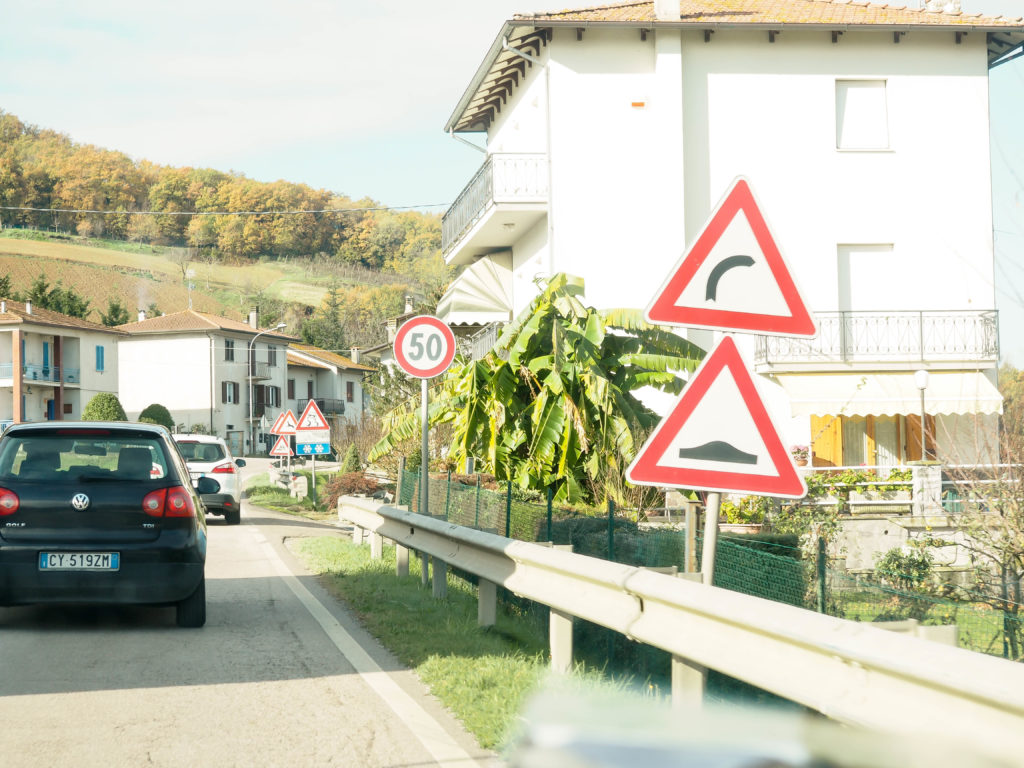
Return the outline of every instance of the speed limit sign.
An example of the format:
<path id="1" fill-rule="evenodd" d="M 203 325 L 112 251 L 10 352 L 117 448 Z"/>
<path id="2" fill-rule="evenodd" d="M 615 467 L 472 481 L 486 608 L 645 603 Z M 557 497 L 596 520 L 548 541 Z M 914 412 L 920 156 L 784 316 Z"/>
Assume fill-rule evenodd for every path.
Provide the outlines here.
<path id="1" fill-rule="evenodd" d="M 433 378 L 446 370 L 454 359 L 456 347 L 454 334 L 448 326 L 436 316 L 422 315 L 407 320 L 398 330 L 393 345 L 394 356 L 402 370 L 411 376 L 423 379 Z"/>

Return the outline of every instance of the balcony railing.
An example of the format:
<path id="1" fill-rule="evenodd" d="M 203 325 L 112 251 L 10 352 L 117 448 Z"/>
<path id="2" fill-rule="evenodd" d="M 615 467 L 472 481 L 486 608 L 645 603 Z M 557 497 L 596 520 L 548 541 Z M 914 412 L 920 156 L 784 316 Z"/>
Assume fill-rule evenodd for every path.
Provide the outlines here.
<path id="1" fill-rule="evenodd" d="M 489 156 L 443 217 L 442 222 L 442 251 L 447 253 L 493 204 L 506 202 L 546 202 L 548 195 L 548 169 L 546 156 L 538 154 L 494 154 Z"/>
<path id="2" fill-rule="evenodd" d="M 313 398 L 323 414 L 327 415 L 336 414 L 345 414 L 345 401 L 340 399 L 325 399 Z M 303 412 L 309 403 L 309 399 L 297 400 L 297 408 L 299 413 Z"/>
<path id="3" fill-rule="evenodd" d="M 23 380 L 30 382 L 52 383 L 57 384 L 61 382 L 63 372 L 63 382 L 68 383 L 80 383 L 80 370 L 75 368 L 62 368 L 58 366 L 48 366 L 32 364 L 22 365 L 22 372 Z M 0 379 L 13 379 L 14 368 L 12 363 L 2 363 L 0 367 Z"/>
<path id="4" fill-rule="evenodd" d="M 491 351 L 497 342 L 499 336 L 506 323 L 500 322 L 494 322 L 485 326 L 471 336 L 457 337 L 459 353 L 470 360 L 481 360 Z M 507 359 L 508 351 L 502 351 L 499 355 L 503 359 Z"/>
<path id="5" fill-rule="evenodd" d="M 818 335 L 811 339 L 800 339 L 762 336 L 758 338 L 754 362 L 771 364 L 790 363 L 929 362 L 952 361 L 979 362 L 996 360 L 998 356 L 998 334 L 997 311 L 921 311 L 816 313 Z"/>
<path id="6" fill-rule="evenodd" d="M 248 377 L 255 380 L 262 379 L 267 379 L 271 377 L 271 368 L 267 362 L 250 361 Z"/>

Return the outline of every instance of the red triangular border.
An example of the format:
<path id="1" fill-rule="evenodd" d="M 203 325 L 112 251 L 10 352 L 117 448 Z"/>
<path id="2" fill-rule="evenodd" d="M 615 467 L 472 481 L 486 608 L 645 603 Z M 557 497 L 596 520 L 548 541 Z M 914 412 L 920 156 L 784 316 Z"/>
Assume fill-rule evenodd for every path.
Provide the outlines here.
<path id="1" fill-rule="evenodd" d="M 733 339 L 726 336 L 696 370 L 673 409 L 656 428 L 626 472 L 627 479 L 634 484 L 679 487 L 700 490 L 730 492 L 800 498 L 806 495 L 806 487 L 781 439 Z M 728 370 L 735 383 L 774 465 L 775 474 L 752 474 L 659 465 L 659 461 L 724 368 Z"/>
<path id="2" fill-rule="evenodd" d="M 296 433 L 306 431 L 313 431 L 326 429 L 330 426 L 322 412 L 316 404 L 314 400 L 311 399 L 297 420 Z M 324 425 L 323 427 L 304 427 L 300 425 L 309 412 L 315 413 Z"/>
<path id="3" fill-rule="evenodd" d="M 815 323 L 805 304 L 755 199 L 748 181 L 741 177 L 736 179 L 725 197 L 708 220 L 694 244 L 689 248 L 645 313 L 650 323 L 791 336 L 814 337 L 817 331 Z M 791 316 L 680 306 L 675 304 L 728 226 L 740 211 L 744 212 Z"/>
<path id="4" fill-rule="evenodd" d="M 275 456 L 289 456 L 294 455 L 290 446 L 290 442 L 287 437 L 280 435 L 268 455 Z M 282 443 L 283 443 L 287 451 L 286 453 L 277 452 Z"/>

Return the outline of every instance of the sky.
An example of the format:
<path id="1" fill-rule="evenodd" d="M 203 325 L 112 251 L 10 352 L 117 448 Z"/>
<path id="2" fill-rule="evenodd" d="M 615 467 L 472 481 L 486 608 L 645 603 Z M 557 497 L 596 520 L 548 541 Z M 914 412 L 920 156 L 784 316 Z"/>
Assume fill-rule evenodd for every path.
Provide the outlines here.
<path id="1" fill-rule="evenodd" d="M 502 26 L 513 14 L 603 4 L 609 0 L 442 0 L 356 0 L 149 0 L 36 0 L 5 3 L 0 51 L 0 108 L 31 124 L 64 133 L 77 143 L 94 144 L 162 165 L 202 167 L 239 172 L 259 181 L 287 180 L 359 198 L 370 197 L 386 205 L 442 212 L 455 198 L 482 162 L 482 154 L 452 139 L 442 129 Z M 1024 58 L 993 70 L 991 77 L 991 117 L 996 294 L 1003 360 L 1024 369 L 1024 108 Z M 964 12 L 1024 16 L 1024 0 L 961 0 Z M 925 0 L 892 0 L 893 5 L 917 6 Z"/>

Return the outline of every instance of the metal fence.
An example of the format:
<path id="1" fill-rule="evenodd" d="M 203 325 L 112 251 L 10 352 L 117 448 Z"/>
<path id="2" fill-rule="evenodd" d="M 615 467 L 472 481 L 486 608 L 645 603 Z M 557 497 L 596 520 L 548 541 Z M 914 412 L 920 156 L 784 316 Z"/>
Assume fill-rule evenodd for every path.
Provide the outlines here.
<path id="1" fill-rule="evenodd" d="M 796 537 L 735 535 L 722 534 L 716 546 L 715 586 L 844 618 L 864 622 L 916 619 L 922 624 L 957 624 L 960 647 L 1017 660 L 1024 656 L 1024 604 L 960 590 L 967 599 L 951 599 L 934 594 L 895 590 L 873 574 L 851 574 L 827 557 L 823 546 L 811 554 L 800 548 Z M 557 507 L 552 503 L 523 499 L 510 482 L 500 491 L 485 490 L 478 475 L 470 484 L 450 475 L 431 476 L 428 512 L 456 524 L 486 530 L 519 540 L 571 545 L 577 553 L 621 563 L 654 568 L 685 570 L 686 534 L 682 526 L 649 527 L 609 505 L 607 511 L 590 513 Z M 419 472 L 402 472 L 396 503 L 419 512 L 421 488 Z M 702 547 L 699 533 L 694 535 L 698 571 Z"/>

